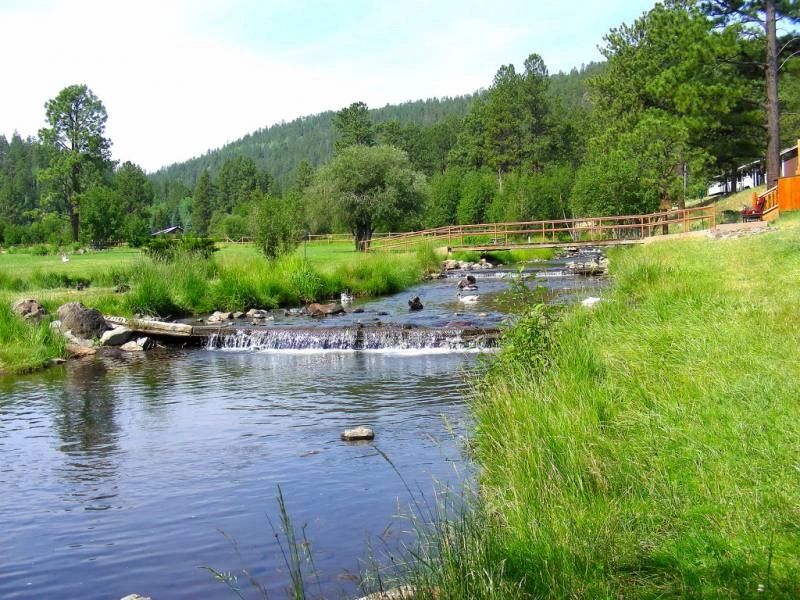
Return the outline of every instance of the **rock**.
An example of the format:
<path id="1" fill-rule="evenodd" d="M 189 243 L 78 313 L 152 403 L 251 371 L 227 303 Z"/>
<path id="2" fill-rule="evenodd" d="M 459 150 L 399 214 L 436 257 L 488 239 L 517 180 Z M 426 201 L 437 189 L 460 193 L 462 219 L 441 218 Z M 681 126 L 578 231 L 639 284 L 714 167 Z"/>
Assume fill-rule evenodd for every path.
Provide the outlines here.
<path id="1" fill-rule="evenodd" d="M 115 293 L 125 293 L 129 291 L 130 291 L 130 286 L 127 284 L 122 283 L 124 284 L 120 284 L 115 287 Z"/>
<path id="2" fill-rule="evenodd" d="M 119 599 L 122 600 L 151 600 L 151 598 L 150 597 L 146 597 L 136 594 L 131 594 Z"/>
<path id="3" fill-rule="evenodd" d="M 389 313 L 384 311 L 380 311 L 375 314 L 378 316 L 389 316 Z"/>
<path id="4" fill-rule="evenodd" d="M 345 441 L 372 440 L 375 437 L 373 429 L 363 426 L 356 427 L 358 428 L 346 430 L 341 434 L 341 439 Z"/>
<path id="5" fill-rule="evenodd" d="M 356 309 L 352 310 L 352 314 L 361 314 L 365 312 L 364 309 L 359 307 L 360 308 L 354 308 Z"/>
<path id="6" fill-rule="evenodd" d="M 66 359 L 59 357 L 54 358 L 50 359 L 49 364 L 54 366 L 56 365 L 60 365 L 66 363 Z"/>
<path id="7" fill-rule="evenodd" d="M 247 317 L 253 319 L 261 319 L 265 320 L 270 318 L 271 316 L 267 311 L 259 309 L 249 309 L 246 314 Z"/>
<path id="8" fill-rule="evenodd" d="M 221 311 L 216 311 L 207 318 L 207 323 L 219 323 L 231 320 L 233 318 L 233 314 L 231 312 Z"/>
<path id="9" fill-rule="evenodd" d="M 450 271 L 459 269 L 459 261 L 453 260 L 454 259 L 449 259 L 443 262 L 442 267 L 445 271 Z"/>
<path id="10" fill-rule="evenodd" d="M 19 316 L 27 320 L 39 320 L 43 318 L 48 314 L 46 309 L 33 299 L 21 299 L 13 303 L 12 307 L 12 311 Z"/>
<path id="11" fill-rule="evenodd" d="M 389 590 L 376 592 L 360 598 L 357 600 L 412 600 L 417 597 L 417 591 L 415 587 L 411 586 L 400 586 L 402 587 L 394 588 Z M 439 596 L 439 589 L 433 589 L 434 594 L 433 597 L 438 598 Z"/>
<path id="12" fill-rule="evenodd" d="M 242 311 L 237 311 L 232 314 L 232 318 L 237 320 L 240 319 L 245 316 L 245 313 L 241 312 Z"/>
<path id="13" fill-rule="evenodd" d="M 155 342 L 150 338 L 146 337 L 142 337 L 135 340 L 130 341 L 120 346 L 120 349 L 126 352 L 143 352 L 151 349 L 155 346 Z"/>
<path id="14" fill-rule="evenodd" d="M 459 281 L 457 285 L 459 289 L 477 289 L 476 283 L 477 281 L 474 275 L 468 275 Z"/>
<path id="15" fill-rule="evenodd" d="M 446 279 L 447 277 L 446 273 L 440 272 L 435 272 L 433 273 L 426 273 L 423 277 L 424 280 L 437 280 Z"/>
<path id="16" fill-rule="evenodd" d="M 66 349 L 70 357 L 75 358 L 81 358 L 92 355 L 96 354 L 96 348 L 90 346 L 86 346 L 74 344 L 70 343 L 71 344 L 67 344 Z"/>
<path id="17" fill-rule="evenodd" d="M 601 301 L 601 298 L 595 297 L 588 297 L 581 302 L 582 306 L 586 307 L 587 308 L 592 308 Z"/>
<path id="18" fill-rule="evenodd" d="M 424 307 L 419 297 L 416 296 L 412 299 L 408 300 L 409 311 L 418 311 L 423 310 Z"/>
<path id="19" fill-rule="evenodd" d="M 304 314 L 304 309 L 296 308 L 292 308 L 284 310 L 284 316 L 288 316 L 286 317 L 293 316 L 300 316 Z"/>
<path id="20" fill-rule="evenodd" d="M 105 346 L 120 346 L 129 341 L 132 336 L 132 333 L 130 329 L 121 325 L 103 333 L 100 339 L 101 344 Z"/>
<path id="21" fill-rule="evenodd" d="M 75 346 L 90 348 L 94 347 L 93 341 L 83 338 L 79 337 L 75 335 L 69 330 L 64 330 L 60 333 L 62 333 L 63 337 L 67 340 L 68 344 Z"/>
<path id="22" fill-rule="evenodd" d="M 343 307 L 339 304 L 334 303 L 324 304 L 312 303 L 306 307 L 306 313 L 313 317 L 317 317 L 317 318 L 337 315 L 345 312 Z"/>
<path id="23" fill-rule="evenodd" d="M 79 302 L 70 302 L 59 307 L 58 314 L 61 324 L 61 332 L 70 331 L 75 335 L 81 338 L 90 339 L 100 337 L 107 329 L 107 325 L 103 316 L 97 309 L 92 309 L 88 308 Z"/>

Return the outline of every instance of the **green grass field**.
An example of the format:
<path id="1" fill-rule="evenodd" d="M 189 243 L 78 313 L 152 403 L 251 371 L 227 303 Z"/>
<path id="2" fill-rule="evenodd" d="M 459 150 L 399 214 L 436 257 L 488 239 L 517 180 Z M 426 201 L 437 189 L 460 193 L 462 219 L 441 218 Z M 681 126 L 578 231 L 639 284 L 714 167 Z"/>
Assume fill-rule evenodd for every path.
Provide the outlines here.
<path id="1" fill-rule="evenodd" d="M 421 587 L 419 597 L 477 598 L 800 598 L 800 329 L 797 316 L 800 297 L 800 218 L 784 215 L 776 231 L 738 240 L 710 241 L 685 240 L 610 251 L 613 287 L 593 310 L 575 306 L 549 327 L 540 311 L 532 314 L 512 331 L 487 377 L 477 385 L 472 405 L 477 430 L 472 444 L 480 475 L 480 501 L 456 522 L 439 520 L 427 536 L 421 551 L 412 558 L 407 580 Z"/>

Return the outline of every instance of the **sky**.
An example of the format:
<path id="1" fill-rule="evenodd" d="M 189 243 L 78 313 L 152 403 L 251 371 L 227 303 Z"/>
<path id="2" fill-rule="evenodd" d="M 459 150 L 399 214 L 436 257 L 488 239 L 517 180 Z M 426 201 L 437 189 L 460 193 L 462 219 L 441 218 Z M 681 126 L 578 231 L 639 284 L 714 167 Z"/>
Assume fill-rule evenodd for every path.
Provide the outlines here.
<path id="1" fill-rule="evenodd" d="M 35 135 L 44 124 L 44 103 L 69 84 L 84 83 L 102 100 L 108 112 L 107 131 L 115 160 L 136 162 L 148 171 L 204 153 L 262 127 L 362 101 L 373 107 L 422 98 L 461 95 L 489 85 L 500 64 L 521 64 L 530 53 L 540 53 L 552 74 L 602 58 L 598 49 L 607 30 L 635 19 L 652 6 L 653 0 L 575 0 L 567 4 L 553 0 L 45 0 L 0 0 L 0 134 Z"/>

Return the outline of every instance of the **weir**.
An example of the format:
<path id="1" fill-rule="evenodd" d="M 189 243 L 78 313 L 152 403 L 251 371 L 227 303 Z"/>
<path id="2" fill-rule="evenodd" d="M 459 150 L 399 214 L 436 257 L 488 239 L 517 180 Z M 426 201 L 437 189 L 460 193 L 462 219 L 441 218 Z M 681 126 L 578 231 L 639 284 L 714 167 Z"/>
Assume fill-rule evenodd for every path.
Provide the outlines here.
<path id="1" fill-rule="evenodd" d="M 292 351 L 315 350 L 362 351 L 438 350 L 453 351 L 486 350 L 497 346 L 500 331 L 492 329 L 404 327 L 394 326 L 357 326 L 353 327 L 325 327 L 302 328 L 294 327 L 251 329 L 228 328 L 210 333 L 205 338 L 205 347 L 210 350 L 253 351 L 287 350 Z"/>

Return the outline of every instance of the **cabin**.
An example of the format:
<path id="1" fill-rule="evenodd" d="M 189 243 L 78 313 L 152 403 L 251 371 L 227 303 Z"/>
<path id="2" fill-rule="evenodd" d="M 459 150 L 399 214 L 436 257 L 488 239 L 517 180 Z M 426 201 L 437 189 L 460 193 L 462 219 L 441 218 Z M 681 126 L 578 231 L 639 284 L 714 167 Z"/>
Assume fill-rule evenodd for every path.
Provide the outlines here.
<path id="1" fill-rule="evenodd" d="M 183 227 L 179 225 L 173 226 L 151 233 L 151 237 L 167 236 L 178 235 L 183 235 L 184 231 Z"/>
<path id="2" fill-rule="evenodd" d="M 766 167 L 765 160 L 761 159 L 738 167 L 735 183 L 730 177 L 722 176 L 710 185 L 707 191 L 708 196 L 731 193 L 736 191 L 758 187 L 766 183 Z M 779 177 L 790 177 L 798 174 L 798 146 L 792 146 L 781 151 Z"/>
<path id="3" fill-rule="evenodd" d="M 793 211 L 800 210 L 800 163 L 797 158 L 800 150 L 800 139 L 798 145 L 789 152 L 785 151 L 781 153 L 781 174 L 776 185 L 760 195 L 753 193 L 753 203 L 752 208 L 747 208 L 741 211 L 743 220 L 757 220 L 770 221 L 776 219 L 782 211 Z"/>

